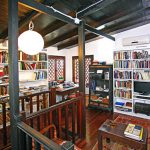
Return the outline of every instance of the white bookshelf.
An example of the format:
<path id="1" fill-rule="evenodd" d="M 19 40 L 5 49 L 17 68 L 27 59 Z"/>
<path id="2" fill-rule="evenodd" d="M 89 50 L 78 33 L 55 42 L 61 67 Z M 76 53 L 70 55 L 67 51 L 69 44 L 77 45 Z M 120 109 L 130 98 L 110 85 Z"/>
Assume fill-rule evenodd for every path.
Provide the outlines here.
<path id="1" fill-rule="evenodd" d="M 135 48 L 129 47 L 129 49 L 123 50 L 118 50 L 114 51 L 114 64 L 113 71 L 114 69 L 113 79 L 114 99 L 113 104 L 114 102 L 114 112 L 129 115 L 143 118 L 150 119 L 150 116 L 143 114 L 135 113 L 135 103 L 138 102 L 146 104 L 150 104 L 150 95 L 138 95 L 134 93 L 134 82 L 145 82 L 149 83 L 150 81 L 150 48 L 144 47 L 146 48 Z M 127 72 L 132 76 L 129 78 L 119 77 L 120 76 L 124 73 L 125 74 L 127 74 Z M 121 102 L 120 105 L 123 104 L 125 104 L 124 105 L 119 107 L 116 102 Z M 142 78 L 141 78 L 135 75 L 137 74 L 141 74 Z M 127 83 L 129 84 L 130 81 L 131 87 L 127 87 Z M 127 91 L 131 91 L 131 93 L 130 94 L 126 94 Z M 143 98 L 139 98 L 135 96 L 142 96 Z M 128 107 L 129 105 L 129 102 L 131 107 Z M 118 77 L 115 76 L 117 76 L 117 72 L 118 73 Z M 145 96 L 147 99 L 144 98 Z M 127 107 L 126 104 L 127 104 L 128 104 Z M 137 56 L 138 58 L 135 57 Z M 129 111 L 127 110 L 130 109 Z M 148 51 L 148 55 L 147 53 Z M 135 63 L 136 61 L 136 65 Z"/>
<path id="2" fill-rule="evenodd" d="M 18 64 L 19 70 L 19 82 L 20 86 L 27 85 L 28 87 L 31 83 L 31 86 L 36 85 L 48 85 L 47 74 L 48 74 L 47 65 L 48 67 L 47 60 L 48 58 L 47 53 L 46 51 L 41 52 L 33 57 L 28 55 L 26 55 L 32 58 L 24 58 L 25 55 L 20 51 Z M 43 54 L 47 57 L 45 57 L 46 60 L 40 60 L 40 55 Z"/>

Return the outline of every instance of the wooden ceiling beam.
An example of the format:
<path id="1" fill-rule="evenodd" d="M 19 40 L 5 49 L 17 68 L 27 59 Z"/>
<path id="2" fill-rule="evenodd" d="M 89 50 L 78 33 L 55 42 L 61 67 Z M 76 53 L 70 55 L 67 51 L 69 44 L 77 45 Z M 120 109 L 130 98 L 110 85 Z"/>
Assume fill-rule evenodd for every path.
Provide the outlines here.
<path id="1" fill-rule="evenodd" d="M 47 35 L 52 32 L 53 32 L 62 27 L 66 25 L 67 23 L 60 20 L 57 20 L 53 22 L 46 27 L 40 31 L 40 33 L 43 37 Z M 74 16 L 74 12 L 71 12 L 67 15 Z"/>
<path id="2" fill-rule="evenodd" d="M 67 1 L 69 0 L 62 0 L 59 2 L 66 6 L 69 10 L 74 11 L 76 11 L 77 5 L 78 7 L 78 3 L 77 0 L 75 2 L 75 0 L 71 3 Z M 73 5 L 72 6 L 72 4 L 73 4 Z"/>
<path id="3" fill-rule="evenodd" d="M 63 22 L 59 20 L 57 20 L 53 22 L 46 27 L 40 31 L 40 33 L 43 37 L 52 32 L 62 27 L 68 23 Z"/>
<path id="4" fill-rule="evenodd" d="M 78 12 L 77 13 L 77 17 L 80 18 L 84 17 L 91 14 L 95 12 L 103 9 L 111 4 L 116 2 L 117 1 L 119 0 L 99 0 L 99 2 L 98 2 L 94 5 L 92 5 Z"/>
<path id="5" fill-rule="evenodd" d="M 72 37 L 73 37 L 78 34 L 78 29 L 76 28 L 72 30 L 68 33 L 66 33 L 60 36 L 55 38 L 50 41 L 49 40 L 46 44 L 45 42 L 45 47 L 47 47 L 57 44 L 59 42 L 63 41 Z"/>
<path id="6" fill-rule="evenodd" d="M 60 50 L 71 47 L 72 46 L 74 46 L 78 44 L 78 36 L 76 37 L 72 40 L 68 42 L 58 45 L 58 50 Z M 87 33 L 85 37 L 85 41 L 87 41 L 93 38 L 96 38 L 98 36 L 92 33 Z"/>

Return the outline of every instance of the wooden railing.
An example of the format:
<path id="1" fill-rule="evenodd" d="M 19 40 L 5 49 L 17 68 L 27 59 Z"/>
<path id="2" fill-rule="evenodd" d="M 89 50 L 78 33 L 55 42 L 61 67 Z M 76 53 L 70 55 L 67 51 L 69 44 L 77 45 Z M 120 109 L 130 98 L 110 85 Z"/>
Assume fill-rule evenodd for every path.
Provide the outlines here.
<path id="1" fill-rule="evenodd" d="M 82 115 L 83 100 L 83 96 L 81 93 L 77 93 L 77 97 L 73 99 L 62 102 L 55 105 L 51 106 L 53 101 L 53 97 L 55 97 L 55 92 L 45 91 L 43 92 L 42 92 L 26 96 L 24 96 L 20 97 L 20 113 L 24 115 L 24 123 L 32 128 L 33 130 L 40 131 L 42 130 L 51 124 L 55 125 L 57 129 L 57 134 L 58 138 L 64 139 L 67 140 L 72 140 L 73 144 L 75 142 L 76 138 L 81 138 L 83 137 L 82 128 Z M 8 110 L 6 110 L 6 103 L 9 101 L 5 100 L 7 101 L 1 101 L 0 105 L 2 105 L 2 111 L 3 123 L 2 128 L 0 132 L 2 134 L 0 138 L 2 139 L 0 143 L 1 144 L 0 149 L 5 146 L 10 142 L 8 137 L 10 137 L 9 128 L 8 124 L 6 121 L 6 116 L 8 112 Z M 26 142 L 31 146 L 31 139 L 33 138 L 29 138 Z M 36 103 L 36 110 L 34 110 L 33 105 L 33 103 Z M 52 136 L 50 132 L 49 131 L 48 138 L 52 138 Z M 26 101 L 28 101 L 28 108 L 26 108 L 26 104 L 25 106 Z M 21 135 L 22 133 L 23 132 L 19 124 L 19 128 L 21 129 Z M 28 113 L 25 113 L 26 109 L 28 109 Z M 42 94 L 43 99 L 39 98 Z M 46 98 L 47 96 L 47 101 L 45 100 Z M 29 132 L 27 135 L 30 134 Z"/>
<path id="2" fill-rule="evenodd" d="M 56 126 L 57 130 L 57 134 L 58 138 L 62 138 L 66 140 L 72 140 L 73 144 L 74 143 L 76 138 L 82 138 L 82 114 L 82 109 L 83 97 L 81 93 L 79 93 L 77 97 L 73 99 L 68 100 L 57 104 L 50 107 L 37 112 L 33 113 L 29 115 L 25 118 L 25 122 L 32 127 L 37 130 L 40 131 L 45 128 L 51 124 L 53 124 Z"/>
<path id="3" fill-rule="evenodd" d="M 53 97 L 52 92 L 50 91 L 42 91 L 44 92 L 40 92 L 33 94 L 32 94 L 25 96 L 20 96 L 20 113 L 27 112 L 25 113 L 30 114 L 34 112 L 34 111 L 38 111 L 47 107 L 50 107 L 51 105 L 51 100 Z M 1 106 L 0 119 L 1 122 L 0 127 L 0 149 L 5 146 L 9 143 L 10 143 L 10 117 L 9 119 L 10 113 L 9 108 L 7 108 L 9 104 L 9 99 L 8 98 L 0 100 L 0 108 Z M 37 108 L 34 108 L 35 107 Z"/>
<path id="4" fill-rule="evenodd" d="M 55 124 L 57 129 L 58 134 L 57 135 L 59 139 L 61 139 L 70 140 L 70 136 L 71 137 L 73 144 L 75 141 L 75 137 L 78 136 L 78 138 L 82 138 L 82 120 L 81 116 L 82 110 L 83 97 L 81 93 L 76 97 L 76 98 L 68 100 L 52 106 L 31 114 L 28 116 L 24 118 L 24 122 L 18 123 L 18 128 L 20 129 L 19 136 L 21 148 L 19 148 L 23 150 L 28 149 L 33 149 L 40 150 L 44 149 L 49 150 L 53 150 L 66 149 L 61 145 L 59 145 L 56 141 L 50 140 L 51 138 L 51 130 L 48 130 L 48 132 L 47 137 L 42 135 L 40 131 L 46 130 L 49 125 L 51 124 Z M 70 129 L 70 124 L 69 120 L 71 116 L 71 127 Z M 63 127 L 65 132 L 64 136 L 63 133 Z M 68 133 L 71 132 L 71 134 Z"/>
<path id="5" fill-rule="evenodd" d="M 22 122 L 20 123 L 18 123 L 19 133 L 19 140 L 20 138 L 19 145 L 19 149 L 21 150 L 25 150 L 27 149 L 32 150 L 34 148 L 36 150 L 40 150 L 42 146 L 44 150 L 61 150 L 61 146 L 58 144 L 49 139 L 43 135 L 39 132 L 34 129 L 28 125 Z M 34 141 L 34 145 L 33 143 Z"/>

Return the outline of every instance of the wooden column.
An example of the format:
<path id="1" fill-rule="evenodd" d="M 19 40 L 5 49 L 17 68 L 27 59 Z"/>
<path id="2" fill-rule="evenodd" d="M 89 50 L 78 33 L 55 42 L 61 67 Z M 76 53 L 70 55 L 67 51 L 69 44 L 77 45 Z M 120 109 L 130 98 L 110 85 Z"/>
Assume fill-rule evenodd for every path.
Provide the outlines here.
<path id="1" fill-rule="evenodd" d="M 18 0 L 8 0 L 8 34 L 9 48 L 8 46 L 9 52 L 9 81 L 10 107 L 10 111 L 11 117 L 10 115 L 11 129 L 11 145 L 13 150 L 19 150 L 18 138 L 17 123 L 19 120 L 19 92 L 18 73 Z"/>
<path id="2" fill-rule="evenodd" d="M 83 103 L 83 108 L 82 108 L 83 110 L 82 115 L 81 113 L 83 119 L 82 120 L 82 129 L 83 133 L 82 138 L 85 138 L 86 134 L 86 117 L 85 102 L 85 26 L 83 21 L 81 21 L 79 26 L 78 27 L 78 47 L 79 63 L 79 91 L 83 93 L 84 94 Z"/>

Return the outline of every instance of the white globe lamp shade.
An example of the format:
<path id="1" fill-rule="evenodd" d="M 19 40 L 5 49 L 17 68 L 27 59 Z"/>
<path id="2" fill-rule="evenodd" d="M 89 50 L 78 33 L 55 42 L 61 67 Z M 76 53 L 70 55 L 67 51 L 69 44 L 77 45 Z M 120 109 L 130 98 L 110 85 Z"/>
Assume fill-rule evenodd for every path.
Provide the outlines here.
<path id="1" fill-rule="evenodd" d="M 30 30 L 23 32 L 19 37 L 18 39 L 18 43 L 19 49 L 23 51 L 25 53 L 31 55 L 35 55 L 39 53 L 44 47 L 44 41 L 42 36 L 38 33 L 34 31 Z"/>

